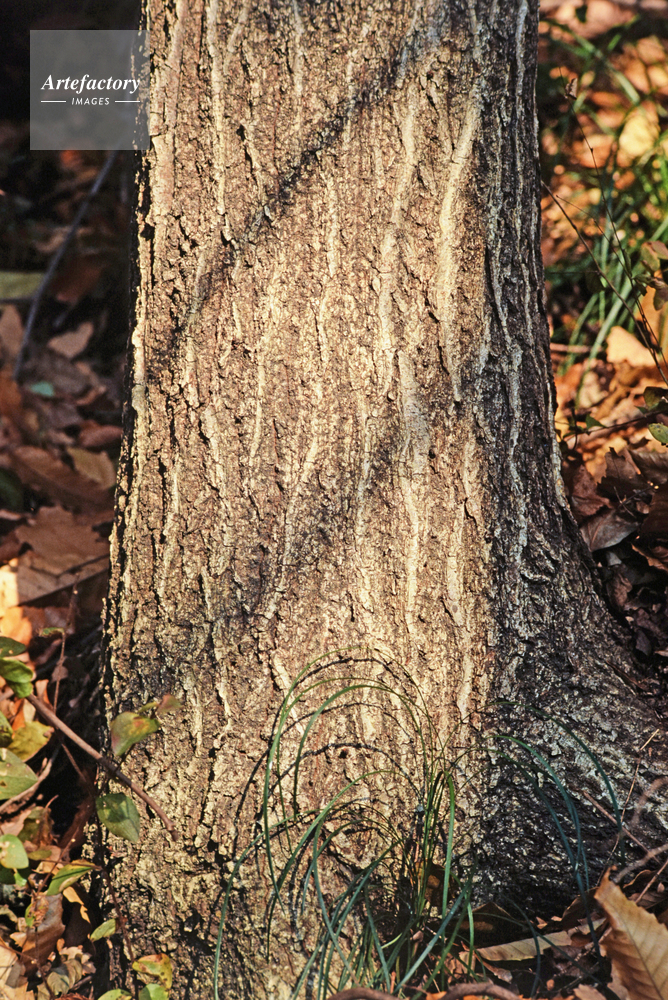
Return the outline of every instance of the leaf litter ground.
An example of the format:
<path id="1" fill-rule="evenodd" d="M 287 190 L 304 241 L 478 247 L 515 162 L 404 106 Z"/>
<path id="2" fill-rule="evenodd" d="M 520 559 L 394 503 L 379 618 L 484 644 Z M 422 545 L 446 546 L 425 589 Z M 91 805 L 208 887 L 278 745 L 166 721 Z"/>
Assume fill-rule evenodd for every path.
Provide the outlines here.
<path id="1" fill-rule="evenodd" d="M 653 391 L 667 388 L 661 353 L 649 346 L 640 313 L 648 320 L 659 348 L 667 348 L 666 312 L 651 294 L 625 308 L 603 289 L 593 289 L 587 246 L 608 275 L 618 254 L 631 256 L 643 241 L 656 239 L 668 202 L 665 129 L 668 100 L 667 8 L 637 13 L 630 4 L 593 0 L 588 4 L 543 3 L 538 94 L 544 181 L 543 245 L 564 477 L 573 513 L 599 571 L 613 612 L 627 624 L 639 667 L 629 682 L 656 710 L 658 728 L 668 717 L 668 448 L 647 429 L 650 423 L 668 428 L 668 406 L 644 414 Z M 126 281 L 131 167 L 120 158 L 78 232 L 42 303 L 31 356 L 20 387 L 12 376 L 32 295 L 104 160 L 102 152 L 29 153 L 26 122 L 0 122 L 0 223 L 4 232 L 0 263 L 0 634 L 28 646 L 17 658 L 34 682 L 36 695 L 95 746 L 97 737 L 97 659 L 121 428 L 121 407 L 129 292 Z M 106 934 L 116 931 L 114 920 L 104 923 L 81 880 L 68 884 L 70 867 L 81 858 L 88 823 L 95 820 L 92 763 L 39 721 L 34 706 L 0 678 L 0 712 L 6 721 L 0 743 L 37 774 L 39 783 L 0 802 L 0 832 L 11 862 L 27 851 L 34 880 L 56 869 L 63 873 L 51 896 L 0 884 L 0 996 L 13 1000 L 92 992 L 89 977 L 105 964 Z M 536 996 L 576 996 L 581 1000 L 598 1000 L 610 987 L 622 998 L 635 995 L 622 965 L 601 967 L 582 900 L 563 913 L 536 919 L 536 935 L 509 933 L 506 913 L 491 902 L 472 914 L 480 966 L 498 982 Z M 668 926 L 668 890 L 658 862 L 648 864 L 624 887 L 625 896 L 656 916 L 660 929 Z M 621 954 L 631 950 L 602 899 L 591 897 L 589 918 L 598 937 L 605 930 Z M 92 869 L 81 860 L 76 879 Z M 611 224 L 600 206 L 610 205 Z"/>

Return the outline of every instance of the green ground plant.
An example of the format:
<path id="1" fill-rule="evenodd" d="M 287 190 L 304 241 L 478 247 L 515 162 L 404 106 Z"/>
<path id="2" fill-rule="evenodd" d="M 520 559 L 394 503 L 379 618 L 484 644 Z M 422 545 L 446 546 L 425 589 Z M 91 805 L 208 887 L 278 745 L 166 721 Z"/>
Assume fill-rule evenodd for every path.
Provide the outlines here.
<path id="1" fill-rule="evenodd" d="M 554 339 L 577 349 L 587 347 L 590 361 L 599 355 L 612 328 L 619 323 L 659 355 L 668 347 L 668 287 L 665 280 L 666 255 L 664 239 L 668 230 L 668 114 L 647 66 L 647 86 L 639 90 L 620 68 L 620 56 L 643 38 L 660 44 L 650 33 L 651 27 L 638 16 L 594 41 L 574 34 L 555 21 L 545 19 L 547 55 L 539 71 L 538 100 L 545 110 L 542 148 L 543 176 L 549 191 L 572 225 L 576 235 L 566 253 L 546 265 L 548 291 L 553 300 L 577 298 L 573 325 L 555 328 Z M 653 308 L 662 315 L 654 330 L 645 312 L 647 289 L 654 291 Z M 575 353 L 566 357 L 566 366 L 576 358 Z"/>
<path id="2" fill-rule="evenodd" d="M 105 867 L 86 859 L 68 860 L 69 843 L 56 853 L 42 845 L 42 834 L 51 829 L 47 807 L 35 806 L 28 814 L 17 834 L 0 834 L 0 882 L 5 914 L 15 914 L 25 925 L 30 957 L 44 981 L 36 988 L 39 1000 L 67 994 L 84 977 L 81 961 L 72 958 L 49 967 L 48 958 L 60 935 L 58 914 L 68 891 L 88 877 L 98 874 L 109 883 Z M 25 762 L 58 731 L 101 764 L 101 787 L 89 788 L 95 807 L 98 835 L 103 827 L 114 837 L 137 844 L 142 820 L 132 797 L 122 792 L 109 790 L 108 781 L 111 777 L 146 802 L 161 819 L 169 833 L 174 837 L 174 824 L 148 794 L 121 771 L 119 764 L 96 751 L 65 725 L 49 706 L 35 695 L 33 667 L 19 658 L 28 652 L 25 644 L 0 635 L 0 675 L 18 698 L 28 700 L 49 725 L 31 719 L 14 728 L 0 712 L 0 803 L 19 797 L 39 785 L 38 774 Z M 122 906 L 110 887 L 116 915 L 89 931 L 92 943 L 116 934 L 122 935 L 137 979 L 144 985 L 138 987 L 137 1000 L 168 1000 L 173 974 L 168 956 L 160 954 L 135 957 Z M 135 745 L 160 729 L 160 719 L 181 706 L 178 700 L 167 694 L 160 702 L 154 700 L 137 710 L 120 713 L 111 724 L 111 748 L 116 758 L 121 758 Z M 111 989 L 98 1000 L 132 1000 L 132 995 L 124 989 Z M 48 923 L 56 926 L 56 939 L 48 934 Z M 65 747 L 84 784 L 87 780 Z M 61 643 L 61 662 L 64 657 L 65 633 Z M 61 629 L 48 629 L 47 633 L 61 633 Z"/>
<path id="3" fill-rule="evenodd" d="M 279 711 L 264 766 L 263 805 L 257 820 L 258 831 L 235 865 L 224 896 L 215 963 L 214 1000 L 221 1000 L 220 973 L 228 914 L 246 867 L 264 867 L 273 889 L 264 914 L 264 948 L 268 961 L 274 948 L 277 919 L 288 920 L 295 939 L 302 945 L 303 966 L 291 990 L 320 1000 L 346 989 L 362 986 L 399 996 L 446 991 L 456 981 L 474 982 L 489 978 L 482 948 L 489 939 L 490 919 L 497 939 L 521 941 L 527 955 L 536 957 L 534 990 L 540 981 L 542 949 L 565 947 L 568 937 L 547 934 L 512 900 L 475 905 L 475 852 L 465 845 L 456 818 L 458 798 L 491 766 L 509 770 L 552 824 L 564 851 L 564 883 L 575 882 L 583 908 L 583 918 L 592 936 L 595 962 L 582 964 L 580 978 L 595 982 L 600 961 L 591 906 L 592 883 L 576 802 L 553 765 L 528 742 L 509 732 L 481 732 L 464 725 L 458 734 L 441 734 L 408 674 L 395 664 L 376 680 L 331 669 L 332 658 L 344 664 L 346 651 L 309 664 L 294 682 Z M 338 732 L 337 717 L 347 717 L 372 704 L 389 713 L 416 749 L 414 773 L 384 752 L 381 765 L 350 774 L 325 802 L 306 809 L 301 805 L 310 770 L 322 755 L 346 752 L 345 742 L 318 734 Z M 608 797 L 623 852 L 621 812 L 610 780 L 584 743 L 568 728 L 541 713 L 532 712 L 544 727 L 552 726 L 589 759 Z M 505 712 L 531 711 L 507 704 Z M 393 810 L 385 789 L 398 804 Z M 369 650 L 368 661 L 381 662 Z"/>

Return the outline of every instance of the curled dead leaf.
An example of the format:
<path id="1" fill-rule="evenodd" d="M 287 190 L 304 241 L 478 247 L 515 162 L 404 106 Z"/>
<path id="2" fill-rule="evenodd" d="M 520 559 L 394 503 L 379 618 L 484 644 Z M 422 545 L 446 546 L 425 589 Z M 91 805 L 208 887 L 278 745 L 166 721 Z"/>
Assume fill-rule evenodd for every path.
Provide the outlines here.
<path id="1" fill-rule="evenodd" d="M 569 493 L 569 499 L 574 516 L 578 524 L 582 524 L 585 519 L 598 513 L 603 508 L 610 508 L 612 503 L 598 491 L 598 484 L 584 464 L 580 463 L 576 466 L 565 471 L 564 477 Z"/>
<path id="2" fill-rule="evenodd" d="M 645 543 L 649 540 L 668 539 L 668 483 L 659 486 L 653 495 L 649 511 L 638 534 L 641 542 Z"/>
<path id="3" fill-rule="evenodd" d="M 581 532 L 590 550 L 595 551 L 613 546 L 637 530 L 640 522 L 620 508 L 619 510 L 609 510 L 603 511 L 586 520 L 580 527 Z"/>
<path id="4" fill-rule="evenodd" d="M 65 928 L 62 918 L 62 897 L 59 895 L 50 897 L 42 896 L 37 897 L 31 904 L 33 923 L 32 927 L 28 927 L 24 930 L 11 935 L 12 939 L 21 944 L 22 950 L 22 960 L 27 971 L 32 971 L 47 962 Z"/>
<path id="5" fill-rule="evenodd" d="M 632 1000 L 668 1000 L 668 928 L 659 923 L 655 916 L 642 908 L 625 896 L 618 886 L 611 882 L 606 873 L 596 894 L 596 900 L 604 910 L 611 924 L 611 931 L 601 942 L 601 948 L 612 961 L 613 969 L 628 991 Z"/>
<path id="6" fill-rule="evenodd" d="M 38 491 L 45 493 L 52 499 L 77 512 L 97 513 L 113 509 L 113 501 L 108 490 L 102 488 L 92 480 L 81 475 L 45 450 L 31 446 L 21 446 L 12 452 L 12 462 L 15 470 L 23 482 L 28 484 Z"/>

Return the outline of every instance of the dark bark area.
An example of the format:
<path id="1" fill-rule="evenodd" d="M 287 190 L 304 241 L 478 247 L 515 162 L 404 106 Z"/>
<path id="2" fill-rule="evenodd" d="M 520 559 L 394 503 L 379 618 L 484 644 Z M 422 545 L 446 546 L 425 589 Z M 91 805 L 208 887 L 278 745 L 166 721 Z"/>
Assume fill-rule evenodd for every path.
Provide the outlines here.
<path id="1" fill-rule="evenodd" d="M 183 840 L 169 846 L 157 822 L 146 823 L 143 841 L 115 871 L 119 886 L 133 884 L 131 915 L 137 935 L 175 958 L 179 995 L 209 997 L 211 934 L 225 871 L 257 806 L 257 789 L 247 785 L 268 744 L 277 707 L 300 669 L 314 657 L 346 645 L 380 646 L 410 671 L 443 734 L 470 721 L 472 733 L 486 724 L 484 710 L 498 696 L 526 701 L 562 718 L 588 743 L 623 790 L 639 764 L 635 796 L 659 774 L 666 755 L 656 739 L 652 756 L 639 750 L 654 730 L 654 718 L 632 699 L 623 677 L 632 667 L 621 632 L 602 603 L 588 558 L 565 499 L 553 431 L 548 333 L 542 303 L 534 100 L 536 4 L 513 3 L 235 3 L 211 0 L 147 7 L 154 49 L 152 149 L 138 169 L 136 318 L 132 338 L 131 384 L 106 627 L 110 705 L 128 709 L 168 689 L 185 701 L 185 713 L 133 759 L 136 774 L 178 822 Z M 553 835 L 494 768 L 485 787 L 462 793 L 460 833 L 483 857 L 480 886 L 508 882 L 536 898 L 564 883 Z M 602 783 L 588 758 L 534 717 L 513 722 L 530 742 L 548 749 L 574 789 L 602 797 Z M 263 970 L 243 922 L 226 958 L 229 983 L 285 993 L 295 969 Z M 387 716 L 351 712 L 350 728 L 402 752 Z M 597 846 L 604 822 L 584 800 L 587 837 Z M 656 833 L 667 824 L 656 811 Z"/>

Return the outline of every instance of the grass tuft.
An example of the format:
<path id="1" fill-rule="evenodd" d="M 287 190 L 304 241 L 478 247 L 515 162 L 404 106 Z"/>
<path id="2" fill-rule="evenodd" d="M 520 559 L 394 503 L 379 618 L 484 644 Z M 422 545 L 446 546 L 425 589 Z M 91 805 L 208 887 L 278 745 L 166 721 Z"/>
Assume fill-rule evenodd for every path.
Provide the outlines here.
<path id="1" fill-rule="evenodd" d="M 332 654 L 308 665 L 295 680 L 281 706 L 266 758 L 258 833 L 238 861 L 226 888 L 217 947 L 214 993 L 216 1000 L 225 920 L 237 877 L 246 862 L 265 870 L 272 888 L 265 910 L 264 945 L 268 960 L 277 937 L 285 938 L 285 923 L 304 959 L 291 991 L 294 998 L 303 991 L 317 1000 L 356 985 L 397 994 L 444 991 L 456 979 L 487 976 L 478 954 L 477 929 L 483 924 L 473 905 L 475 862 L 463 868 L 456 820 L 457 794 L 465 767 L 480 774 L 479 759 L 493 757 L 518 775 L 534 800 L 548 814 L 562 844 L 569 869 L 563 880 L 575 879 L 594 942 L 596 938 L 590 903 L 591 878 L 576 802 L 554 767 L 538 749 L 509 731 L 480 736 L 464 751 L 455 751 L 452 739 L 442 738 L 409 675 L 394 663 L 387 677 L 366 678 L 332 670 Z M 343 720 L 369 709 L 386 714 L 416 749 L 414 767 L 393 760 L 387 751 L 380 751 L 381 766 L 354 769 L 346 775 L 348 750 L 358 750 L 360 760 L 379 753 L 377 745 L 354 736 L 337 739 Z M 596 757 L 567 726 L 535 710 L 546 726 L 552 722 L 586 756 L 607 792 L 620 835 L 622 830 L 619 806 L 612 785 Z M 504 940 L 534 936 L 538 956 L 543 935 L 516 906 L 520 919 L 498 910 L 494 920 L 513 925 L 503 928 Z M 320 802 L 312 790 L 328 753 L 328 770 L 342 778 L 339 787 Z M 338 667 L 344 664 L 347 651 L 341 651 Z"/>

